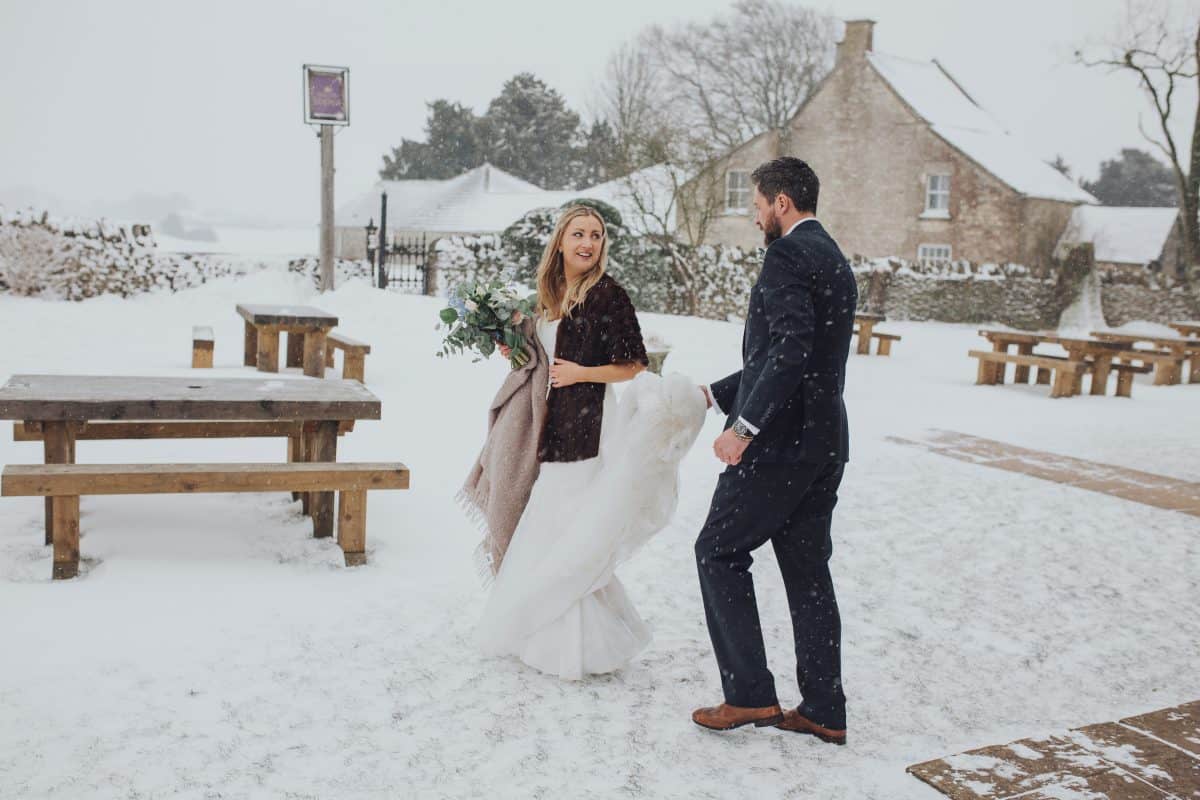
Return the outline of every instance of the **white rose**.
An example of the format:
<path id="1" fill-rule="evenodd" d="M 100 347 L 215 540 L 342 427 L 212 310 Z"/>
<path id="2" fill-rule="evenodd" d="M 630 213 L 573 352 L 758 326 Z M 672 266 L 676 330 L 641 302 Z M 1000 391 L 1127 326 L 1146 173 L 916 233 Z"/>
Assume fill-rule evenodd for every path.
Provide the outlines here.
<path id="1" fill-rule="evenodd" d="M 469 311 L 473 312 L 478 310 L 478 305 L 474 300 L 466 299 L 464 305 Z"/>

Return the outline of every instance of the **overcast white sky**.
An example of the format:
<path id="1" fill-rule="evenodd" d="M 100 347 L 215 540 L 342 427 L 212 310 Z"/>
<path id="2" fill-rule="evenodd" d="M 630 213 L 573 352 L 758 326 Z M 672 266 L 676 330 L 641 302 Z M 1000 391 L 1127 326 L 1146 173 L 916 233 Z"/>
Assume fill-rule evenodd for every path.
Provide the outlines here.
<path id="1" fill-rule="evenodd" d="M 728 0 L 510 0 L 503 2 L 376 0 L 211 0 L 183 3 L 172 0 L 0 0 L 0 105 L 0 203 L 41 199 L 62 212 L 125 215 L 137 193 L 186 195 L 201 214 L 311 223 L 319 217 L 318 140 L 302 122 L 301 65 L 306 62 L 350 66 L 351 125 L 336 138 L 337 204 L 369 188 L 386 152 L 403 137 L 421 138 L 427 100 L 443 96 L 483 110 L 508 76 L 530 70 L 560 91 L 575 110 L 585 111 L 610 51 L 648 24 L 707 18 L 731 5 Z M 1071 57 L 1076 44 L 1110 36 L 1123 17 L 1124 0 L 826 0 L 810 4 L 844 18 L 876 19 L 875 49 L 914 58 L 937 58 L 1038 156 L 1048 159 L 1060 152 L 1078 172 L 1094 177 L 1100 162 L 1125 146 L 1144 147 L 1136 122 L 1149 108 L 1130 78 L 1074 66 Z"/>

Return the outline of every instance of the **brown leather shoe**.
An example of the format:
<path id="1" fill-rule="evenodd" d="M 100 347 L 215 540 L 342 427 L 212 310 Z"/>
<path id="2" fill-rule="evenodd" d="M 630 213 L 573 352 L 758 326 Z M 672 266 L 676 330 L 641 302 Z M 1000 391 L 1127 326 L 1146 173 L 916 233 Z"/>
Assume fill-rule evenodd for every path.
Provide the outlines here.
<path id="1" fill-rule="evenodd" d="M 775 725 L 780 729 L 793 732 L 811 735 L 825 742 L 840 745 L 845 745 L 847 739 L 846 730 L 836 730 L 823 727 L 802 716 L 797 709 L 790 709 L 783 713 L 783 720 Z"/>
<path id="2" fill-rule="evenodd" d="M 778 704 L 766 707 L 754 708 L 745 708 L 722 704 L 718 706 L 697 709 L 692 716 L 693 721 L 700 726 L 713 730 L 729 730 L 753 723 L 757 728 L 779 724 L 784 718 L 781 708 Z"/>

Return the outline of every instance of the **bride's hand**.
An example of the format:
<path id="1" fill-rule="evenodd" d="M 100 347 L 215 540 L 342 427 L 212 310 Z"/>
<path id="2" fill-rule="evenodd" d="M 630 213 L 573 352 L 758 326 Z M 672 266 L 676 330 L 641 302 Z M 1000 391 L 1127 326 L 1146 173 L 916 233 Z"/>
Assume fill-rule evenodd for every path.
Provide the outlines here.
<path id="1" fill-rule="evenodd" d="M 585 368 L 576 363 L 556 358 L 550 368 L 550 381 L 552 386 L 556 388 L 564 388 L 584 381 L 584 372 Z"/>

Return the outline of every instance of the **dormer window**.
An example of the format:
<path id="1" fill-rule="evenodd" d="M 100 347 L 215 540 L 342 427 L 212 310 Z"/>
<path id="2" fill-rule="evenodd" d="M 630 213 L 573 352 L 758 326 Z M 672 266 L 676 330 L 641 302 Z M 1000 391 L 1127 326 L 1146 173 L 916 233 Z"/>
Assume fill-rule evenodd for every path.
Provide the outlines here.
<path id="1" fill-rule="evenodd" d="M 941 173 L 927 175 L 925 209 L 922 216 L 936 218 L 950 218 L 950 190 L 951 178 L 949 174 Z"/>

